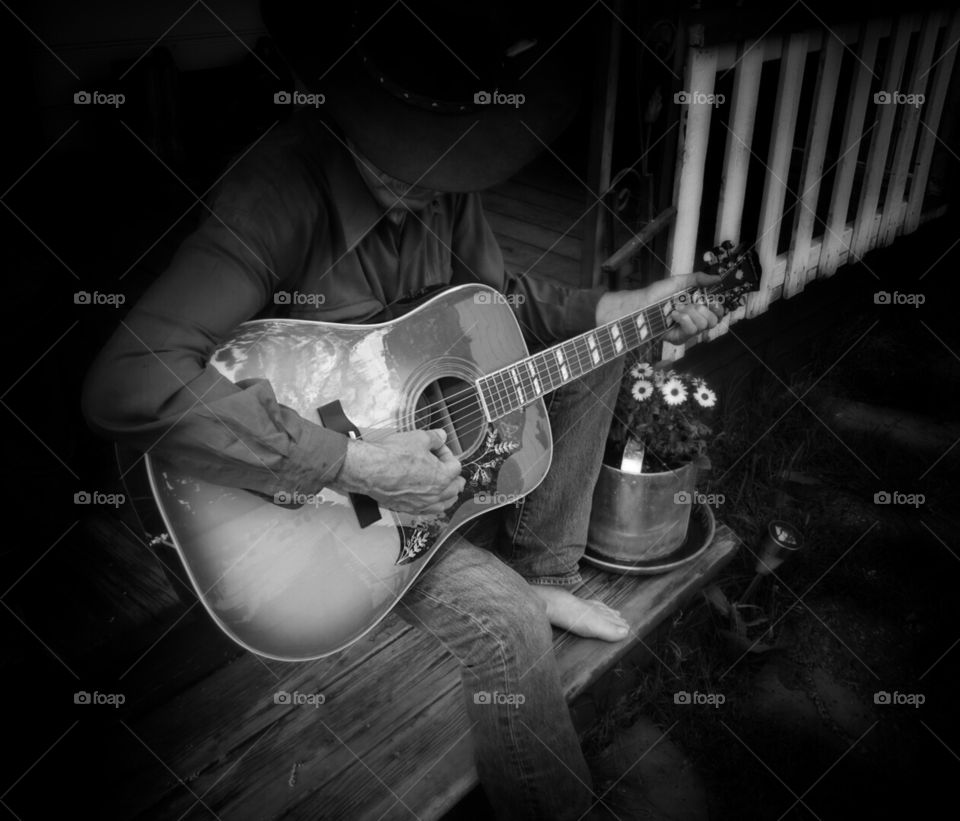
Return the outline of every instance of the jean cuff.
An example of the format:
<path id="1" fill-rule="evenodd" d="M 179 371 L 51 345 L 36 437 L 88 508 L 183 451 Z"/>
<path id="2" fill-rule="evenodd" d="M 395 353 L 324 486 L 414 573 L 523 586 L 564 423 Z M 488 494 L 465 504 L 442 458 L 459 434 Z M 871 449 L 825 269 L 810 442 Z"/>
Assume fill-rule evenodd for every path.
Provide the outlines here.
<path id="1" fill-rule="evenodd" d="M 525 581 L 532 585 L 556 586 L 565 587 L 574 587 L 582 584 L 583 580 L 579 572 L 574 571 L 568 574 L 533 577 L 525 577 Z"/>

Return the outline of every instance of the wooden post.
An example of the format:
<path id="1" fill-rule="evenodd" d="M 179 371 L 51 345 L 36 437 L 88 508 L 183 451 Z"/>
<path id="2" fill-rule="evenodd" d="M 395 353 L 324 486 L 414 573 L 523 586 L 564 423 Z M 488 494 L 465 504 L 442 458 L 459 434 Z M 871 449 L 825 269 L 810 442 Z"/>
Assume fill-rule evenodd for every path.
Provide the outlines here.
<path id="1" fill-rule="evenodd" d="M 790 250 L 788 256 L 783 295 L 788 298 L 802 291 L 814 270 L 810 265 L 810 252 L 817 204 L 819 195 L 843 52 L 843 43 L 836 37 L 826 35 L 821 50 L 818 75 L 804 154 L 799 201 L 795 208 Z"/>
<path id="2" fill-rule="evenodd" d="M 714 92 L 717 58 L 717 49 L 692 49 L 689 53 L 683 91 L 688 95 L 686 102 L 670 103 L 681 105 L 678 157 L 675 178 L 675 201 L 677 205 L 677 215 L 670 232 L 668 260 L 671 276 L 694 271 L 707 144 L 713 105 L 704 101 Z M 675 359 L 682 355 L 684 347 L 664 342 L 662 355 L 666 359 Z"/>
<path id="3" fill-rule="evenodd" d="M 619 21 L 621 2 L 615 0 L 609 25 L 600 38 L 600 55 L 597 68 L 594 97 L 595 101 L 591 127 L 587 182 L 589 186 L 588 202 L 593 203 L 594 199 L 605 195 L 610 184 L 620 56 L 621 25 Z M 580 280 L 582 287 L 590 288 L 600 284 L 600 262 L 610 255 L 612 239 L 607 232 L 608 212 L 599 202 L 590 206 L 585 217 Z"/>
<path id="4" fill-rule="evenodd" d="M 892 173 L 884 200 L 884 204 L 877 245 L 888 246 L 902 229 L 905 215 L 904 193 L 910 170 L 910 162 L 918 131 L 922 107 L 918 105 L 911 105 L 906 108 L 902 118 L 893 158 Z M 905 93 L 921 93 L 925 90 L 938 34 L 943 22 L 943 13 L 937 9 L 926 16 L 922 25 L 914 65 L 906 88 L 902 89 Z"/>
<path id="5" fill-rule="evenodd" d="M 855 218 L 853 236 L 850 247 L 852 256 L 858 259 L 863 257 L 873 246 L 877 227 L 877 208 L 885 171 L 891 135 L 898 107 L 890 97 L 890 102 L 884 103 L 881 94 L 892 95 L 900 90 L 906 56 L 912 30 L 916 28 L 917 20 L 914 16 L 904 15 L 896 20 L 889 42 L 882 88 L 878 94 L 867 101 L 867 105 L 877 112 L 867 155 L 864 178 L 860 190 L 860 198 Z"/>
<path id="6" fill-rule="evenodd" d="M 752 40 L 740 44 L 735 70 L 730 114 L 726 139 L 715 244 L 728 240 L 735 245 L 739 242 L 754 129 L 764 53 L 763 44 Z M 745 313 L 745 307 L 740 307 L 730 314 L 726 315 L 716 327 L 707 334 L 708 339 L 713 339 L 725 332 L 731 324 L 742 318 Z"/>
<path id="7" fill-rule="evenodd" d="M 773 122 L 773 131 L 760 210 L 759 235 L 755 243 L 763 272 L 759 291 L 750 295 L 747 300 L 747 317 L 753 317 L 766 310 L 770 302 L 772 289 L 782 283 L 777 280 L 776 266 L 779 237 L 787 188 L 787 180 L 793 149 L 793 139 L 797 118 L 797 112 L 807 53 L 807 33 L 790 35 L 783 48 Z"/>
<path id="8" fill-rule="evenodd" d="M 866 24 L 861 31 L 859 47 L 849 94 L 843 131 L 826 226 L 820 257 L 820 271 L 822 276 L 831 276 L 846 259 L 849 251 L 844 238 L 847 225 L 847 213 L 857 165 L 858 150 L 880 35 L 883 26 L 882 21 L 875 19 Z"/>
<path id="9" fill-rule="evenodd" d="M 960 36 L 960 9 L 953 12 L 949 25 L 942 40 L 943 46 L 939 61 L 935 64 L 927 98 L 924 104 L 925 112 L 919 137 L 917 152 L 910 188 L 904 232 L 912 232 L 919 226 L 932 156 L 936 141 L 936 136 L 957 51 L 957 41 Z"/>

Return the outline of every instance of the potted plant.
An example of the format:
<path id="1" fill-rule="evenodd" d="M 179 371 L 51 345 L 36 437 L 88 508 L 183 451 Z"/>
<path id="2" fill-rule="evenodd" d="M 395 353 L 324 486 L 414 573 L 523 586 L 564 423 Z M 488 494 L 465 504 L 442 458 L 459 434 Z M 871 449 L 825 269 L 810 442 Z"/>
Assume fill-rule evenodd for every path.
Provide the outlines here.
<path id="1" fill-rule="evenodd" d="M 621 386 L 604 461 L 595 490 L 588 542 L 592 552 L 615 563 L 645 562 L 668 556 L 684 544 L 694 500 L 697 471 L 709 467 L 707 444 L 712 432 L 710 422 L 718 397 L 703 379 L 668 369 L 657 369 L 637 358 L 626 372 Z"/>

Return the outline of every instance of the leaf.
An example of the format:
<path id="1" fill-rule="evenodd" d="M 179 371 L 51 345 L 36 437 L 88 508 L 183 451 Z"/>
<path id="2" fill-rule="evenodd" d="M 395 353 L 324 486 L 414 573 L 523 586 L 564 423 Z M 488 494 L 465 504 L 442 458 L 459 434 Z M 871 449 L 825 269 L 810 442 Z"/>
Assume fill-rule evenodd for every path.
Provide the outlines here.
<path id="1" fill-rule="evenodd" d="M 731 608 L 730 602 L 720 588 L 715 585 L 709 585 L 703 592 L 705 599 L 724 616 L 728 616 L 730 612 Z"/>

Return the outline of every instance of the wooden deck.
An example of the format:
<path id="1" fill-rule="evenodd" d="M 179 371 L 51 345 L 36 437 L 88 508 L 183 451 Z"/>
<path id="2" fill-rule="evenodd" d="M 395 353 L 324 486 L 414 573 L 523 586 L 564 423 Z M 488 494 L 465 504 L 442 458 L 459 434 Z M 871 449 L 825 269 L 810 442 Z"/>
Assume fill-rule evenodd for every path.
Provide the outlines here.
<path id="1" fill-rule="evenodd" d="M 127 677 L 128 702 L 144 705 L 151 693 L 130 693 L 134 689 L 154 690 L 151 707 L 128 719 L 130 730 L 150 752 L 131 756 L 127 744 L 118 750 L 117 760 L 100 763 L 109 778 L 97 792 L 110 797 L 109 818 L 192 818 L 255 819 L 273 818 L 438 819 L 478 784 L 456 661 L 428 634 L 391 615 L 376 631 L 337 656 L 302 665 L 267 662 L 248 653 L 237 653 L 197 607 Z M 620 609 L 633 627 L 632 639 L 613 644 L 558 633 L 554 641 L 567 696 L 570 701 L 585 693 L 720 569 L 736 550 L 736 538 L 722 525 L 711 547 L 691 566 L 659 577 L 620 577 L 585 568 L 583 590 Z M 276 703 L 275 693 L 323 694 L 321 705 Z"/>

